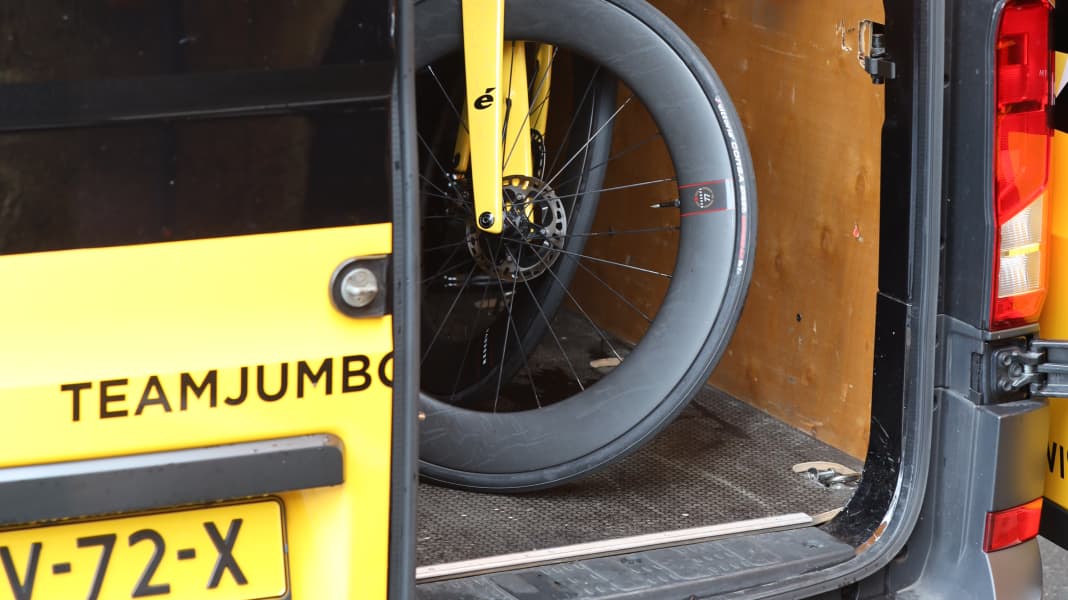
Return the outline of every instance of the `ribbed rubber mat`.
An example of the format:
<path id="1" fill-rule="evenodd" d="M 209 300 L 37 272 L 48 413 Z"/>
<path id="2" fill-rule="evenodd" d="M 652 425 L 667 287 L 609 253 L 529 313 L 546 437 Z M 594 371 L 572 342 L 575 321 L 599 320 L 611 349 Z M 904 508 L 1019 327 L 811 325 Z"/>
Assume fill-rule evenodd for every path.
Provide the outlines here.
<path id="1" fill-rule="evenodd" d="M 837 541 L 816 527 L 756 535 L 594 559 L 435 583 L 417 585 L 417 598 L 424 600 L 549 600 L 580 599 L 619 600 L 638 597 L 654 589 L 660 597 L 688 598 L 699 593 L 702 597 L 728 593 L 845 561 L 855 555 L 852 547 Z"/>
<path id="2" fill-rule="evenodd" d="M 419 489 L 417 561 L 422 566 L 539 549 L 800 512 L 815 514 L 843 506 L 853 491 L 829 489 L 793 473 L 790 468 L 801 461 L 828 460 L 859 470 L 861 466 L 856 460 L 715 389 L 705 388 L 681 416 L 649 445 L 628 458 L 584 480 L 544 492 L 512 496 L 470 493 L 424 484 Z"/>

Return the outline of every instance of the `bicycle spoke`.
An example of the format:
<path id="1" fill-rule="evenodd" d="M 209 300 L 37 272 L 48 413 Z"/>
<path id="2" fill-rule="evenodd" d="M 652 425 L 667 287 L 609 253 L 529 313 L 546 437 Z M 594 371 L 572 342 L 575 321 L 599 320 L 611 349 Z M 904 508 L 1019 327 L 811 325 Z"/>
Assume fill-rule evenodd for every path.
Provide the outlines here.
<path id="1" fill-rule="evenodd" d="M 463 284 L 455 296 L 449 308 L 437 328 L 425 350 L 421 360 L 421 364 L 426 360 L 444 327 L 471 280 L 474 273 L 477 268 L 477 264 L 474 264 L 466 277 Z"/>
<path id="2" fill-rule="evenodd" d="M 574 365 L 563 346 L 563 345 L 552 326 L 551 321 L 545 313 L 541 304 L 538 300 L 536 295 L 527 280 L 523 278 L 524 285 L 528 291 L 535 306 L 546 325 L 548 331 L 568 366 L 578 385 L 581 391 L 585 389 Z"/>
<path id="3" fill-rule="evenodd" d="M 421 284 L 426 284 L 438 278 L 446 275 L 459 269 L 467 267 L 470 263 L 465 262 L 461 262 L 441 269 L 433 275 L 422 280 Z"/>
<path id="4" fill-rule="evenodd" d="M 463 373 L 466 362 L 471 350 L 471 346 L 475 338 L 474 336 L 468 336 L 468 340 L 463 353 L 460 364 L 455 377 L 450 395 L 450 399 L 455 398 L 456 393 Z M 479 314 L 482 310 L 482 306 L 484 306 L 489 288 L 485 286 L 480 301 L 477 305 L 477 310 Z"/>
<path id="5" fill-rule="evenodd" d="M 454 215 L 430 215 L 422 217 L 425 220 L 451 220 L 455 221 L 466 222 L 466 218 Z"/>
<path id="6" fill-rule="evenodd" d="M 606 282 L 590 268 L 578 261 L 577 265 L 603 285 L 629 307 L 636 311 L 647 323 L 652 323 L 652 319 L 643 311 L 633 304 L 630 300 L 625 297 L 618 291 Z"/>
<path id="7" fill-rule="evenodd" d="M 525 353 L 521 353 L 523 357 L 524 367 L 527 372 L 528 378 L 534 397 L 537 408 L 542 408 L 542 404 L 538 393 L 536 384 L 534 380 L 534 374 L 529 364 Z M 517 343 L 522 343 L 518 336 L 518 331 L 515 332 Z"/>
<path id="8" fill-rule="evenodd" d="M 593 134 L 588 136 L 588 138 L 581 148 L 573 154 L 565 164 L 555 173 L 548 179 L 544 188 L 535 195 L 534 201 L 538 200 L 543 190 L 548 189 L 552 184 L 580 155 L 584 156 L 586 151 L 590 145 L 615 119 L 621 112 L 632 100 L 634 96 L 629 96 L 612 115 Z"/>
<path id="9" fill-rule="evenodd" d="M 424 248 L 423 251 L 426 252 L 430 252 L 464 245 L 468 242 L 465 240 L 460 240 L 462 241 L 447 243 L 432 247 Z"/>
<path id="10" fill-rule="evenodd" d="M 420 284 L 425 284 L 439 277 L 463 267 L 467 266 L 467 262 L 461 262 L 454 265 L 443 267 L 433 275 L 422 280 Z M 460 248 L 459 246 L 456 250 L 457 252 Z M 450 261 L 452 257 L 450 254 Z M 468 257 L 469 261 L 470 257 Z"/>
<path id="11" fill-rule="evenodd" d="M 443 166 L 436 156 L 431 148 L 422 135 L 417 133 L 417 137 L 435 164 L 439 169 L 447 181 L 452 177 L 452 173 Z"/>
<path id="12" fill-rule="evenodd" d="M 554 156 L 559 157 L 570 138 L 571 133 L 581 113 L 580 108 L 585 105 L 586 101 L 589 97 L 590 93 L 593 89 L 597 76 L 600 70 L 600 66 L 598 66 L 591 77 L 584 91 L 581 99 L 575 108 L 574 114 L 567 128 L 559 146 Z M 557 157 L 547 170 L 551 172 L 555 169 Z"/>
<path id="13" fill-rule="evenodd" d="M 506 303 L 507 313 L 506 328 L 500 356 L 497 367 L 498 373 L 492 413 L 497 413 L 498 404 L 506 359 L 506 355 L 509 339 L 509 333 L 514 320 L 512 314 L 513 302 L 509 302 L 509 298 L 505 292 L 504 287 L 499 278 L 494 278 L 498 284 L 502 297 L 502 301 Z M 493 252 L 492 245 L 487 244 L 490 248 L 490 257 L 493 264 L 497 264 L 497 254 Z M 518 277 L 513 282 L 512 298 L 514 298 L 515 289 L 518 282 Z M 523 353 L 521 345 L 519 351 Z"/>
<path id="14" fill-rule="evenodd" d="M 653 233 L 673 231 L 680 231 L 681 228 L 677 226 L 668 226 L 664 227 L 637 229 L 616 231 L 590 232 L 582 234 L 565 234 L 561 237 L 569 238 L 588 237 L 609 236 L 639 234 Z"/>
<path id="15" fill-rule="evenodd" d="M 551 185 L 578 156 L 582 154 L 597 137 L 616 119 L 623 109 L 627 107 L 633 99 L 633 96 L 629 96 L 603 124 L 588 138 L 581 148 L 572 155 L 569 159 L 545 184 Z"/>
<path id="16" fill-rule="evenodd" d="M 522 340 L 519 336 L 518 327 L 511 329 L 515 338 L 524 367 L 526 370 L 537 407 L 541 408 L 542 406 L 535 382 L 533 378 L 533 372 L 528 361 L 527 354 L 524 350 Z M 513 287 L 512 296 L 514 302 L 516 287 L 519 277 L 513 281 Z M 519 255 L 514 259 L 517 263 L 521 260 L 522 254 L 522 248 L 520 248 Z M 503 359 L 502 357 L 501 371 L 503 374 Z M 511 305 L 509 305 L 509 316 L 511 313 Z M 493 411 L 496 412 L 496 403 Z M 497 399 L 495 396 L 495 404 Z M 498 389 L 500 384 L 498 382 Z"/>
<path id="17" fill-rule="evenodd" d="M 562 283 L 549 264 L 545 266 L 549 267 L 544 272 L 549 274 L 579 310 L 602 339 L 608 346 L 617 359 L 623 361 L 622 357 L 614 347 L 608 338 L 583 308 L 576 298 L 574 298 L 567 286 Z M 545 265 L 545 257 L 538 255 L 538 261 Z"/>
<path id="18" fill-rule="evenodd" d="M 560 199 L 569 198 L 590 194 L 597 194 L 649 186 L 663 183 L 676 181 L 676 178 L 663 178 L 661 179 L 651 180 L 647 181 L 609 187 L 596 190 L 585 191 L 580 193 L 567 194 L 556 196 Z"/>
<path id="19" fill-rule="evenodd" d="M 561 248 L 556 248 L 551 251 L 554 252 L 602 263 L 661 277 L 671 279 L 672 275 L 636 266 L 587 255 L 571 251 L 565 250 Z M 521 239 L 504 237 L 503 239 L 539 249 L 543 249 L 543 246 L 537 246 Z"/>
<path id="20" fill-rule="evenodd" d="M 548 96 L 537 105 L 531 105 L 517 131 L 516 138 L 508 152 L 505 159 L 504 164 L 508 163 L 521 137 L 518 132 L 528 124 L 533 113 L 547 102 L 549 98 Z M 559 49 L 558 47 L 554 47 L 552 55 L 549 62 L 549 68 L 540 79 L 535 90 L 529 97 L 537 97 L 547 79 Z"/>
<path id="21" fill-rule="evenodd" d="M 440 194 L 432 193 L 428 192 L 424 192 L 423 195 L 427 197 L 448 200 L 455 201 L 459 198 L 452 196 L 448 196 Z"/>
<path id="22" fill-rule="evenodd" d="M 453 102 L 451 97 L 446 90 L 444 86 L 431 66 L 427 64 L 426 68 L 432 76 L 450 107 L 458 122 L 464 129 L 469 134 L 468 126 L 466 122 L 462 117 L 458 109 Z"/>
<path id="23" fill-rule="evenodd" d="M 502 131 L 500 132 L 502 145 L 502 149 L 506 145 L 507 141 L 506 139 L 512 106 L 511 95 L 515 61 L 516 54 L 514 50 L 514 42 L 509 65 L 508 78 L 507 91 L 502 91 L 502 94 L 505 98 L 505 111 L 502 122 Z M 502 166 L 508 163 L 504 162 Z"/>
<path id="24" fill-rule="evenodd" d="M 597 164 L 591 166 L 584 171 L 591 171 L 606 165 L 613 161 L 618 159 L 644 146 L 657 138 L 662 137 L 662 135 L 658 130 L 657 132 L 642 140 L 631 145 Z M 583 173 L 581 172 L 577 175 L 566 179 L 559 182 L 557 187 L 561 187 L 582 177 Z"/>
<path id="25" fill-rule="evenodd" d="M 532 106 L 527 116 L 524 120 L 525 124 L 528 120 L 531 112 L 538 110 L 548 102 L 550 98 L 547 97 L 537 104 Z M 502 164 L 507 164 L 507 162 L 511 157 L 512 152 L 513 152 L 518 144 L 518 141 L 520 136 L 517 132 L 516 141 L 512 145 L 506 158 L 505 162 Z"/>
<path id="26" fill-rule="evenodd" d="M 572 198 L 589 194 L 597 194 L 649 186 L 663 183 L 676 181 L 676 178 L 663 178 L 648 181 L 616 186 L 594 190 L 590 190 L 577 193 L 558 195 L 554 198 L 561 199 Z M 541 198 L 540 193 L 546 188 L 541 188 L 535 196 L 524 201 L 524 203 L 533 203 L 540 202 L 545 203 L 552 202 L 553 198 Z"/>
<path id="27" fill-rule="evenodd" d="M 586 178 L 590 170 L 581 167 L 588 164 L 588 148 L 589 142 L 593 139 L 591 134 L 594 124 L 594 115 L 591 109 L 590 117 L 587 126 L 587 133 L 586 131 L 587 142 L 580 151 L 582 154 L 582 161 L 578 170 L 578 180 L 576 184 L 576 189 L 581 189 L 584 187 Z M 560 174 L 566 171 L 567 165 L 560 169 Z M 556 179 L 559 175 L 555 175 L 552 179 Z M 574 202 L 572 202 L 572 208 L 574 208 Z"/>
<path id="28" fill-rule="evenodd" d="M 463 202 L 463 200 L 457 196 L 452 196 L 448 195 L 446 191 L 437 186 L 434 182 L 424 175 L 420 174 L 420 179 L 430 186 L 440 194 L 442 195 L 441 197 L 452 200 Z"/>

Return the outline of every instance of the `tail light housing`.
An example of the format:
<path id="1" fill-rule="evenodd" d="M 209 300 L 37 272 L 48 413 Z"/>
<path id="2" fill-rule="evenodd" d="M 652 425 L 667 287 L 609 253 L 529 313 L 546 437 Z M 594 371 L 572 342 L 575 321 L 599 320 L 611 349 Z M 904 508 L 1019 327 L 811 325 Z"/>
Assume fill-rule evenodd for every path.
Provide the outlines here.
<path id="1" fill-rule="evenodd" d="M 988 553 L 1014 546 L 1036 537 L 1039 532 L 1043 501 L 1041 497 L 1026 504 L 1000 511 L 987 513 L 984 533 L 983 550 Z"/>
<path id="2" fill-rule="evenodd" d="M 1051 127 L 1052 61 L 1050 14 L 1053 8 L 1048 0 L 1008 0 L 1002 13 L 996 38 L 995 79 L 994 211 L 996 222 L 996 250 L 993 263 L 994 270 L 991 329 L 1002 329 L 1037 322 L 1046 295 L 1048 267 L 1048 217 L 1051 144 L 1053 132 Z"/>

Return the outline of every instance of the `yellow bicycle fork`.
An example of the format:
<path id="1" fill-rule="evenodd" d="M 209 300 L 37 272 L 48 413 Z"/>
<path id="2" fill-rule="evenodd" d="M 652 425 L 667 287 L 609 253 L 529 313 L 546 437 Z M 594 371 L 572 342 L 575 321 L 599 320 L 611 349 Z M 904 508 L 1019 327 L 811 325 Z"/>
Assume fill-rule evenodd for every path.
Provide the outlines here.
<path id="1" fill-rule="evenodd" d="M 553 48 L 545 43 L 537 46 L 534 90 L 528 90 L 526 44 L 522 42 L 505 42 L 503 34 L 504 0 L 462 0 L 466 95 L 461 126 L 458 132 L 454 152 L 456 173 L 465 173 L 470 167 L 476 224 L 481 231 L 497 234 L 502 232 L 504 203 L 501 182 L 505 175 L 533 176 L 534 168 L 531 146 L 531 129 L 544 136 L 547 119 Z"/>

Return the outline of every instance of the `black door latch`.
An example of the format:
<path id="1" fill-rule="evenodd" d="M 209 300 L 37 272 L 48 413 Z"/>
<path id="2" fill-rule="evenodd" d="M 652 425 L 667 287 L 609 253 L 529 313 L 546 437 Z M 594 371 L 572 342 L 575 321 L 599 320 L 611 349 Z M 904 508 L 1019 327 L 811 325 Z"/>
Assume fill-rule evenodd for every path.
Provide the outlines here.
<path id="1" fill-rule="evenodd" d="M 884 24 L 863 19 L 858 26 L 858 60 L 861 66 L 871 77 L 874 84 L 883 84 L 887 80 L 896 78 L 896 65 L 890 59 L 887 53 L 885 43 L 885 28 Z"/>
<path id="2" fill-rule="evenodd" d="M 1068 341 L 1057 341 L 1032 339 L 1026 348 L 1011 346 L 997 350 L 994 355 L 994 363 L 996 367 L 997 387 L 1004 392 L 1029 391 L 1032 397 L 1068 397 Z"/>

